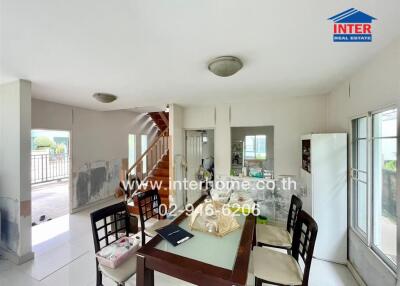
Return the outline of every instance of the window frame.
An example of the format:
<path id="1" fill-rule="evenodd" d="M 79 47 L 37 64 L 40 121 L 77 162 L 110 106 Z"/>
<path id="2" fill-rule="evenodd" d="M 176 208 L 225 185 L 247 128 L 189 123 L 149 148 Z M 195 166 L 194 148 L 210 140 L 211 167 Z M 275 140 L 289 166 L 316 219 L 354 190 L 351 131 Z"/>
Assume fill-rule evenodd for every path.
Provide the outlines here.
<path id="1" fill-rule="evenodd" d="M 374 188 L 373 190 L 374 184 L 374 170 L 373 172 L 374 160 L 373 145 L 375 139 L 396 139 L 396 142 L 398 142 L 399 135 L 397 132 L 397 136 L 379 137 L 374 137 L 374 130 L 373 119 L 374 115 L 384 112 L 389 110 L 396 109 L 397 115 L 397 130 L 399 125 L 399 111 L 397 106 L 392 106 L 382 109 L 376 110 L 370 113 L 370 129 L 371 133 L 370 138 L 370 146 L 371 152 L 370 156 L 371 166 L 371 188 L 370 192 L 371 200 L 371 207 L 369 216 L 371 220 L 371 227 L 370 236 L 369 242 L 370 242 L 369 246 L 392 270 L 397 271 L 397 265 L 392 260 L 387 257 L 379 247 L 375 245 L 374 240 L 374 223 L 375 219 L 374 214 Z M 396 167 L 396 181 L 398 178 L 398 171 Z M 397 156 L 398 160 L 398 150 L 398 145 L 396 150 Z M 397 256 L 398 250 L 396 254 L 396 259 L 398 260 Z M 396 227 L 398 226 L 396 220 Z M 396 201 L 396 207 L 397 205 L 397 199 Z"/>
<path id="2" fill-rule="evenodd" d="M 267 148 L 268 144 L 267 139 L 268 141 L 268 136 L 265 134 L 255 134 L 253 135 L 245 135 L 244 142 L 244 160 L 251 161 L 262 161 L 267 160 L 268 156 L 267 155 Z M 265 158 L 261 159 L 257 159 L 257 136 L 261 136 L 265 137 Z M 254 158 L 250 158 L 246 157 L 247 150 L 246 149 L 246 137 L 254 137 Z"/>
<path id="3" fill-rule="evenodd" d="M 370 168 L 369 159 L 370 146 L 369 145 L 369 113 L 365 113 L 352 118 L 351 117 L 350 124 L 350 153 L 349 151 L 350 159 L 350 170 L 349 174 L 350 178 L 350 188 L 351 192 L 350 197 L 350 205 L 352 210 L 350 213 L 350 226 L 353 230 L 365 244 L 369 244 L 369 239 L 368 241 L 370 226 L 369 216 L 370 210 L 370 203 L 371 199 L 369 195 L 370 193 L 370 185 L 369 181 L 370 177 L 369 168 Z M 362 118 L 366 118 L 367 122 L 367 132 L 365 140 L 367 141 L 366 148 L 366 158 L 367 170 L 365 171 L 353 167 L 353 155 L 354 151 L 353 144 L 353 121 Z M 366 233 L 358 226 L 358 214 L 357 197 L 358 193 L 356 194 L 354 188 L 353 181 L 359 181 L 366 184 L 366 189 L 367 193 L 366 200 L 367 207 L 366 222 Z M 365 173 L 366 177 L 366 181 L 361 180 L 357 177 L 354 176 L 355 172 L 360 172 Z M 356 131 L 358 134 L 358 125 Z M 356 140 L 359 140 L 358 136 Z M 357 161 L 358 163 L 358 156 Z"/>
<path id="4" fill-rule="evenodd" d="M 128 136 L 128 168 L 130 168 L 136 162 L 137 156 L 137 135 L 133 133 L 129 133 Z M 131 153 L 130 147 L 133 147 L 133 153 L 131 158 Z M 133 146 L 130 146 L 130 140 L 134 141 L 133 142 Z M 136 173 L 136 169 L 135 167 L 132 171 L 132 173 Z"/>
<path id="5" fill-rule="evenodd" d="M 149 137 L 148 134 L 140 134 L 140 152 L 142 156 L 148 148 L 148 141 Z M 143 158 L 142 162 L 142 174 L 143 174 L 147 175 L 148 171 L 147 169 L 148 161 L 147 163 L 148 157 L 146 154 Z M 143 142 L 144 142 L 143 138 L 146 138 L 146 145 L 144 146 Z"/>
<path id="6" fill-rule="evenodd" d="M 373 115 L 393 109 L 397 109 L 397 132 L 399 131 L 400 120 L 399 115 L 399 107 L 395 105 L 391 105 L 386 107 L 358 115 L 350 118 L 350 133 L 349 160 L 350 164 L 349 177 L 350 187 L 349 185 L 350 195 L 349 197 L 350 201 L 349 205 L 350 209 L 349 216 L 350 228 L 373 253 L 377 255 L 392 271 L 397 271 L 398 266 L 383 253 L 378 247 L 374 245 L 374 194 L 373 196 L 374 191 L 373 187 L 374 183 L 373 164 L 374 151 L 373 150 L 373 143 L 375 138 L 373 132 Z M 353 155 L 354 151 L 353 138 L 353 121 L 365 117 L 367 118 L 367 171 L 366 175 L 367 185 L 367 231 L 366 233 L 358 227 L 357 222 L 358 209 L 357 208 L 357 200 L 354 193 L 355 192 L 353 184 L 353 180 L 357 180 L 359 179 L 354 177 L 354 171 L 358 172 L 361 171 L 353 167 Z M 384 138 L 397 138 L 397 159 L 399 158 L 399 148 L 400 134 L 397 133 L 397 136 L 389 137 Z M 397 173 L 396 179 L 399 180 L 399 168 L 397 168 Z M 397 167 L 400 165 L 398 159 Z M 397 197 L 396 204 L 399 202 Z M 399 252 L 397 249 L 396 257 Z M 399 259 L 397 256 L 397 262 Z"/>

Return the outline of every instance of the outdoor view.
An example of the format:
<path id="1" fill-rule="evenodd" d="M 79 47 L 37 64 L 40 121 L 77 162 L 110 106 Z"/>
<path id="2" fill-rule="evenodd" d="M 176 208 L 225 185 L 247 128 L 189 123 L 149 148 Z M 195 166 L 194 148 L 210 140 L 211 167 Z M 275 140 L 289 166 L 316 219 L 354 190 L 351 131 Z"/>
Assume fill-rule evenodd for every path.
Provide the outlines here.
<path id="1" fill-rule="evenodd" d="M 69 213 L 69 177 L 70 169 L 69 150 L 70 140 L 68 131 L 36 130 L 32 130 L 31 135 L 31 173 L 32 195 L 32 225 L 34 226 Z"/>
<path id="2" fill-rule="evenodd" d="M 247 135 L 249 136 L 245 136 L 245 159 L 250 160 L 265 160 L 267 156 L 266 155 L 266 135 Z"/>
<path id="3" fill-rule="evenodd" d="M 375 246 L 381 251 L 396 265 L 396 240 L 397 236 L 396 217 L 396 175 L 397 153 L 397 110 L 393 109 L 384 112 L 378 113 L 373 116 L 373 200 L 373 217 L 374 221 L 373 226 L 373 241 Z"/>

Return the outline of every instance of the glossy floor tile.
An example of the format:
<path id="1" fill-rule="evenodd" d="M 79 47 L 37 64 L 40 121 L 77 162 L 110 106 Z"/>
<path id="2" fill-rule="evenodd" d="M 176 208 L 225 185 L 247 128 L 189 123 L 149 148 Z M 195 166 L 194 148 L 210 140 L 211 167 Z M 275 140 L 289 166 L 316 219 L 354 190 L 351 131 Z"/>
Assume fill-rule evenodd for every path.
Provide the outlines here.
<path id="1" fill-rule="evenodd" d="M 0 285 L 25 286 L 95 286 L 95 259 L 89 215 L 91 211 L 115 202 L 110 200 L 109 202 L 72 215 L 64 216 L 33 228 L 33 248 L 35 252 L 35 259 L 19 266 L 0 258 Z M 358 285 L 347 268 L 344 266 L 322 261 L 314 260 L 311 271 L 310 286 L 354 286 Z M 191 284 L 178 280 L 160 273 L 155 273 L 155 286 L 187 286 Z M 117 285 L 106 277 L 103 281 L 104 286 Z M 248 278 L 248 286 L 254 285 L 254 277 L 250 274 Z M 136 285 L 134 276 L 125 285 L 132 286 Z"/>

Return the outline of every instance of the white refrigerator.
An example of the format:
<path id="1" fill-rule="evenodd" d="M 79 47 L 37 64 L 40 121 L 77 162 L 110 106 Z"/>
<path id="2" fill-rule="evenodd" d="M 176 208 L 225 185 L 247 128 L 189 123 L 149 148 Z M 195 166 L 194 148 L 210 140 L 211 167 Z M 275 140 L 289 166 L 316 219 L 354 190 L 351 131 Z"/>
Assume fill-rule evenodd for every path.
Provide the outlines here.
<path id="1" fill-rule="evenodd" d="M 315 258 L 338 263 L 346 264 L 347 260 L 347 229 L 348 225 L 347 186 L 347 134 L 343 133 L 334 133 L 330 134 L 313 134 L 301 136 L 302 156 L 301 179 L 305 187 L 304 197 L 302 197 L 303 205 L 303 209 L 311 215 L 316 221 L 318 225 L 318 232 L 314 255 Z"/>

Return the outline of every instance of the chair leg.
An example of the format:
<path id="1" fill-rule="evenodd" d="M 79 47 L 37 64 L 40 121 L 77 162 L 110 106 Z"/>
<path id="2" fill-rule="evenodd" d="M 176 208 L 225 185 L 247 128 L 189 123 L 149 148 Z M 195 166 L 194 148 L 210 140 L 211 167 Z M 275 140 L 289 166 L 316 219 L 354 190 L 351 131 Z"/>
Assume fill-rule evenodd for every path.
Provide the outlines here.
<path id="1" fill-rule="evenodd" d="M 262 286 L 262 280 L 256 277 L 255 278 L 255 286 Z"/>
<path id="2" fill-rule="evenodd" d="M 142 242 L 142 246 L 144 246 L 146 243 L 146 236 L 144 231 L 141 231 Z"/>
<path id="3" fill-rule="evenodd" d="M 101 271 L 97 270 L 96 279 L 96 286 L 103 286 L 102 281 L 102 275 Z"/>

